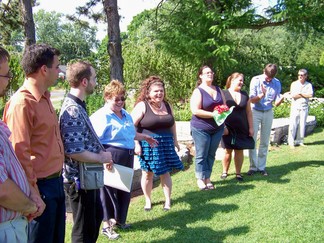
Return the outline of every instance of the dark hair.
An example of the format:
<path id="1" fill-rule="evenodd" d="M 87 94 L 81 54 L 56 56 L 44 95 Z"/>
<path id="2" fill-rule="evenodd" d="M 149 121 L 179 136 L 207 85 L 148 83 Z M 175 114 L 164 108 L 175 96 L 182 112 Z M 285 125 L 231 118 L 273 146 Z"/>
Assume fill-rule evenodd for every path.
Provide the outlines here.
<path id="1" fill-rule="evenodd" d="M 164 82 L 159 76 L 151 76 L 146 79 L 142 81 L 141 85 L 141 89 L 139 94 L 135 103 L 135 105 L 140 102 L 142 101 L 146 101 L 150 102 L 149 94 L 151 86 L 154 85 L 160 85 L 163 87 L 164 91 L 164 99 L 166 102 L 166 94 Z"/>
<path id="2" fill-rule="evenodd" d="M 202 82 L 201 78 L 200 77 L 200 76 L 205 68 L 210 68 L 212 71 L 212 68 L 211 67 L 207 65 L 204 65 L 200 67 L 198 71 L 197 80 L 196 87 L 198 87 Z"/>
<path id="3" fill-rule="evenodd" d="M 242 73 L 236 72 L 234 73 L 233 73 L 227 78 L 226 85 L 226 90 L 227 88 L 228 90 L 231 85 L 232 81 L 240 76 L 242 76 L 244 79 L 244 75 Z"/>
<path id="4" fill-rule="evenodd" d="M 276 76 L 277 72 L 277 66 L 276 64 L 272 64 L 270 63 L 269 65 L 268 63 L 264 69 L 264 74 L 270 78 L 274 78 Z"/>
<path id="5" fill-rule="evenodd" d="M 54 55 L 59 56 L 60 54 L 59 50 L 56 49 L 46 44 L 32 44 L 34 45 L 27 46 L 24 51 L 21 63 L 24 71 L 26 75 L 28 75 L 36 72 L 45 64 L 48 68 L 52 68 L 53 63 L 54 59 Z"/>
<path id="6" fill-rule="evenodd" d="M 0 64 L 3 62 L 8 61 L 8 63 L 10 59 L 10 55 L 7 50 L 0 46 Z"/>
<path id="7" fill-rule="evenodd" d="M 67 77 L 67 79 L 71 87 L 76 88 L 80 85 L 81 81 L 85 78 L 89 80 L 90 80 L 91 74 L 91 69 L 92 65 L 90 63 L 83 61 L 79 61 L 72 63 L 68 64 L 66 73 Z"/>

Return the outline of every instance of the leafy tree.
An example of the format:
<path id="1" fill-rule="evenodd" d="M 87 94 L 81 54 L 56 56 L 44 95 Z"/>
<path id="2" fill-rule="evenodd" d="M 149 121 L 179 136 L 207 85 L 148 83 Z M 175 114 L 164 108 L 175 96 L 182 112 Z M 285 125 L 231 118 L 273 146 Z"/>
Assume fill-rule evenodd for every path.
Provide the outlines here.
<path id="1" fill-rule="evenodd" d="M 62 22 L 63 15 L 59 13 L 53 12 L 48 12 L 41 10 L 35 14 L 36 30 L 37 42 L 41 42 L 46 43 L 54 47 L 58 48 L 61 52 L 61 58 L 60 56 L 61 63 L 66 64 L 73 59 L 83 59 L 89 57 L 94 49 L 96 49 L 98 45 L 98 41 L 96 39 L 96 33 L 97 29 L 94 27 L 90 27 L 82 25 L 78 23 L 72 23 Z"/>

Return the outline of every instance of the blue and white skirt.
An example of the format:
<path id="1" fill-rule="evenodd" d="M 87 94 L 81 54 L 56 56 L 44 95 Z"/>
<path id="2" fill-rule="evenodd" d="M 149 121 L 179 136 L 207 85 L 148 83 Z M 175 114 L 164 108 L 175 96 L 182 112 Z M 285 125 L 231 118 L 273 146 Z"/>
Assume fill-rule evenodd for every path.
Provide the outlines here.
<path id="1" fill-rule="evenodd" d="M 174 142 L 172 134 L 162 134 L 158 135 L 152 135 L 158 141 L 158 145 L 152 149 L 150 146 L 145 140 L 141 141 L 140 142 L 142 149 L 142 154 L 139 159 L 142 170 L 152 172 L 157 176 L 162 175 L 168 172 L 170 172 L 174 169 L 183 170 L 184 167 L 180 159 L 175 150 Z"/>

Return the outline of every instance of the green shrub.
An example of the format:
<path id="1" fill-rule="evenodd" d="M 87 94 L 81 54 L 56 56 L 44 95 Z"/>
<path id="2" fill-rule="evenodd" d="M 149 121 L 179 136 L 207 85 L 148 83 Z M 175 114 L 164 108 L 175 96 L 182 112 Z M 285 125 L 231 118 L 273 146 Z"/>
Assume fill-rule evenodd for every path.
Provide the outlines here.
<path id="1" fill-rule="evenodd" d="M 310 104 L 309 115 L 315 116 L 316 118 L 317 126 L 320 127 L 324 127 L 324 100 L 320 101 L 322 100 L 316 99 L 314 99 L 310 101 Z"/>
<path id="2" fill-rule="evenodd" d="M 273 109 L 274 113 L 274 118 L 285 118 L 289 117 L 290 113 L 290 108 L 291 104 L 290 100 L 285 99 L 278 107 L 274 107 Z"/>
<path id="3" fill-rule="evenodd" d="M 173 109 L 174 115 L 176 121 L 190 121 L 191 119 L 192 114 L 190 110 L 190 106 L 189 101 L 188 102 L 180 103 L 173 105 Z"/>

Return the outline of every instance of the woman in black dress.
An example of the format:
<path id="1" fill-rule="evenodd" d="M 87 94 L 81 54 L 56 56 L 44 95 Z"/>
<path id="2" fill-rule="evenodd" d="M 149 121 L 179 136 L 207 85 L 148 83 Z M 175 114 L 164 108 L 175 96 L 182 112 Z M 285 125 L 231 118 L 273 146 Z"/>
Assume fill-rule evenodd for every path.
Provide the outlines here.
<path id="1" fill-rule="evenodd" d="M 234 149 L 234 158 L 236 174 L 236 179 L 241 182 L 243 178 L 241 174 L 241 170 L 244 158 L 243 149 L 248 149 L 250 145 L 254 146 L 253 133 L 254 133 L 253 128 L 252 113 L 250 104 L 250 100 L 247 92 L 241 90 L 243 85 L 244 79 L 244 75 L 236 72 L 228 77 L 226 84 L 226 89 L 224 92 L 225 97 L 227 106 L 230 107 L 234 106 L 235 107 L 232 112 L 227 118 L 225 122 L 225 126 L 226 126 L 222 140 L 222 147 L 225 148 L 225 152 L 224 157 L 222 161 L 223 168 L 223 172 L 221 176 L 221 180 L 227 178 L 229 166 L 231 161 L 232 156 L 232 152 Z M 240 144 L 236 144 L 239 142 Z"/>

